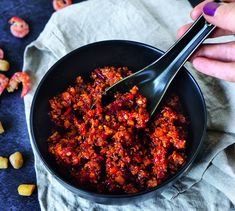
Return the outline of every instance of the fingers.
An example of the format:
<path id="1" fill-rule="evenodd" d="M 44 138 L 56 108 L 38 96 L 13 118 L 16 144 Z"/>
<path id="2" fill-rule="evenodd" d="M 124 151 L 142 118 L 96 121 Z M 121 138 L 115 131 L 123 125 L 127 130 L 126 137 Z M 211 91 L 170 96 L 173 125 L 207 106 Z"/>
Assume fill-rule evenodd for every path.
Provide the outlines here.
<path id="1" fill-rule="evenodd" d="M 220 28 L 224 29 L 225 30 L 232 31 L 234 34 L 235 32 L 235 21 L 234 23 L 235 17 L 235 2 L 231 3 L 223 3 L 219 4 L 214 2 L 210 2 L 210 3 L 205 4 L 203 8 L 204 16 L 207 21 L 215 25 Z"/>
<path id="2" fill-rule="evenodd" d="M 208 2 L 212 2 L 214 0 L 206 0 L 196 6 L 192 11 L 190 15 L 193 20 L 195 20 L 203 13 L 203 9 L 204 5 L 208 3 Z"/>
<path id="3" fill-rule="evenodd" d="M 194 67 L 199 71 L 205 74 L 225 80 L 235 82 L 235 42 L 228 42 L 230 43 L 212 44 L 205 44 L 198 50 L 194 54 L 190 59 Z M 191 19 L 196 20 L 202 13 L 207 21 L 217 26 L 217 28 L 210 37 L 215 37 L 227 35 L 235 34 L 235 0 L 227 0 L 219 4 L 215 3 L 211 0 L 206 0 L 200 4 L 195 7 L 191 13 Z M 177 35 L 178 38 L 184 34 L 189 28 L 193 24 L 191 23 L 183 26 L 178 30 Z"/>
<path id="4" fill-rule="evenodd" d="M 211 0 L 206 0 L 195 7 L 191 13 L 192 20 L 196 20 L 204 11 L 204 16 L 208 22 L 212 23 L 218 27 L 212 34 L 210 37 L 215 37 L 235 34 L 235 21 L 234 23 L 235 17 L 235 0 L 229 0 L 225 2 L 231 2 L 229 3 L 223 3 L 219 4 L 214 2 Z M 177 38 L 181 37 L 189 28 L 192 24 L 191 22 L 191 24 L 187 24 L 183 26 L 178 30 L 177 34 Z"/>
<path id="5" fill-rule="evenodd" d="M 191 60 L 193 60 L 197 57 L 206 57 L 214 60 L 218 60 L 224 62 L 235 62 L 235 42 L 227 42 L 229 43 L 211 44 L 206 44 L 202 45 L 200 49 L 192 56 Z"/>
<path id="6" fill-rule="evenodd" d="M 193 59 L 192 63 L 195 69 L 207 75 L 208 75 L 221 79 L 232 82 L 235 82 L 235 62 L 223 62 L 207 58 L 203 57 L 198 57 L 194 59 Z"/>
<path id="7" fill-rule="evenodd" d="M 191 13 L 191 15 L 190 13 L 192 19 L 195 20 L 203 13 L 203 8 L 208 2 L 212 2 L 214 0 L 207 0 L 203 1 L 203 2 L 199 4 L 195 7 L 194 8 Z M 224 0 L 226 1 L 222 1 L 228 3 L 235 2 L 235 0 Z"/>

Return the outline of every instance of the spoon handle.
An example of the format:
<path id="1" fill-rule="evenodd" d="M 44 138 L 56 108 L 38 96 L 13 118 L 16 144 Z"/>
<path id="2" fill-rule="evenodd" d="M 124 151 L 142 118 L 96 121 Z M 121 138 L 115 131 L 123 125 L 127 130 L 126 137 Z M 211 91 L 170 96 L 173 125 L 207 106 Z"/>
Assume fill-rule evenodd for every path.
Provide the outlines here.
<path id="1" fill-rule="evenodd" d="M 198 47 L 208 36 L 215 28 L 215 26 L 209 23 L 204 19 L 203 15 L 201 15 L 188 30 L 163 56 L 155 63 L 157 68 L 157 71 L 159 71 L 159 64 L 156 64 L 162 61 L 163 68 L 162 70 L 164 74 L 164 72 L 168 75 L 165 77 L 168 77 L 173 78 L 178 71 L 192 54 Z M 169 72 L 164 70 L 168 69 L 170 71 Z M 153 65 L 152 63 L 153 67 L 154 69 L 154 63 Z"/>

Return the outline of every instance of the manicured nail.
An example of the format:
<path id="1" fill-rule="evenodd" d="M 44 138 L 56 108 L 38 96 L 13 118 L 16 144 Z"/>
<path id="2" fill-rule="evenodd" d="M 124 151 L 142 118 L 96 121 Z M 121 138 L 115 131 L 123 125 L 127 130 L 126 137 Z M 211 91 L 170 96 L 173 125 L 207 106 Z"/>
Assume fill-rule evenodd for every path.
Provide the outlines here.
<path id="1" fill-rule="evenodd" d="M 221 5 L 215 2 L 210 2 L 206 4 L 203 8 L 204 15 L 205 14 L 210 16 L 214 16 L 217 9 L 217 8 Z"/>

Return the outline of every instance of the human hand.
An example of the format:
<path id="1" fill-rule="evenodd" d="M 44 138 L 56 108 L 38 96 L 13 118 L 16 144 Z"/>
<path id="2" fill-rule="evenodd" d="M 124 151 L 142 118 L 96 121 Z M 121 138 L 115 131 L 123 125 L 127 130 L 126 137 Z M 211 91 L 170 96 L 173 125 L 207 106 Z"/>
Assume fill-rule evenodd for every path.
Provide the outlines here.
<path id="1" fill-rule="evenodd" d="M 230 42 L 215 44 L 203 44 L 193 55 L 190 60 L 195 68 L 199 71 L 205 74 L 225 80 L 235 82 L 235 41 Z M 219 4 L 211 1 L 212 0 L 206 0 L 195 7 L 191 13 L 191 19 L 196 20 L 202 13 L 207 21 L 217 26 L 216 30 L 212 33 L 211 37 L 216 37 L 230 35 L 235 35 L 235 0 L 228 0 L 225 2 Z M 183 35 L 192 24 L 192 23 L 183 26 L 178 30 L 177 35 L 178 38 Z"/>

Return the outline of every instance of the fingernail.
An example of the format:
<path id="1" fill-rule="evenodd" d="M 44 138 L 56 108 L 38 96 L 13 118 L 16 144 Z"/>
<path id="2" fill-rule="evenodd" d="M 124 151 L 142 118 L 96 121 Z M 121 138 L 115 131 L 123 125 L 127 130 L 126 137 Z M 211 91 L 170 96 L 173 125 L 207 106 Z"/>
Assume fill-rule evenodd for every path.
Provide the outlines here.
<path id="1" fill-rule="evenodd" d="M 206 4 L 203 8 L 204 15 L 205 14 L 210 16 L 214 16 L 217 9 L 217 8 L 221 5 L 215 2 L 210 2 Z"/>

